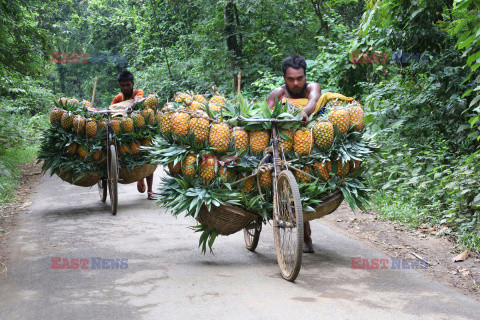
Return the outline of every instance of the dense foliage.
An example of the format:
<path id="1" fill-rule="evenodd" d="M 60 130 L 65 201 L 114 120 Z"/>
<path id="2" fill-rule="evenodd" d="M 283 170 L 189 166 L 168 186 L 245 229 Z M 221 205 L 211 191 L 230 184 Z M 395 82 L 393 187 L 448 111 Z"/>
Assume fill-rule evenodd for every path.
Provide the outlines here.
<path id="1" fill-rule="evenodd" d="M 372 164 L 371 182 L 376 190 L 377 209 L 385 215 L 415 225 L 422 223 L 448 227 L 447 232 L 461 240 L 462 244 L 480 249 L 478 213 L 480 205 L 479 164 L 480 110 L 479 106 L 480 26 L 478 6 L 476 0 L 366 0 L 295 0 L 286 2 L 278 0 L 217 1 L 125 0 L 68 0 L 52 1 L 0 1 L 0 157 L 8 153 L 14 145 L 35 143 L 36 129 L 45 125 L 42 116 L 51 107 L 48 102 L 61 95 L 91 100 L 94 76 L 98 77 L 96 105 L 108 105 L 118 89 L 115 77 L 118 71 L 128 68 L 136 74 L 136 86 L 158 94 L 163 101 L 170 99 L 175 91 L 193 90 L 206 94 L 214 83 L 225 93 L 236 91 L 239 71 L 241 75 L 242 94 L 253 101 L 261 101 L 271 89 L 282 83 L 280 63 L 285 56 L 296 52 L 306 57 L 308 65 L 308 80 L 320 82 L 324 91 L 341 92 L 364 103 L 367 113 L 374 113 L 376 118 L 369 132 L 382 147 L 379 157 Z"/>

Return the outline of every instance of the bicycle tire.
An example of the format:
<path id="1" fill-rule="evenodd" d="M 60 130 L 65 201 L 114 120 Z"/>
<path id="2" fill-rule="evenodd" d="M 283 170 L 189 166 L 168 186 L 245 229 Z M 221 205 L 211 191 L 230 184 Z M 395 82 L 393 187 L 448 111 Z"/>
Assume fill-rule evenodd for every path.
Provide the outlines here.
<path id="1" fill-rule="evenodd" d="M 116 215 L 117 211 L 118 203 L 118 177 L 117 158 L 116 149 L 115 145 L 110 145 L 109 150 L 109 160 L 108 175 L 109 195 L 110 193 L 111 210 L 113 215 Z"/>
<path id="2" fill-rule="evenodd" d="M 258 244 L 262 228 L 262 224 L 257 222 L 255 222 L 255 224 L 259 224 L 254 227 L 253 228 L 248 226 L 244 228 L 244 238 L 246 246 L 246 248 L 250 251 L 254 252 Z"/>
<path id="3" fill-rule="evenodd" d="M 288 281 L 294 281 L 298 276 L 301 266 L 303 251 L 304 232 L 303 225 L 303 214 L 299 189 L 295 178 L 291 172 L 287 170 L 282 170 L 278 176 L 277 181 L 277 194 L 274 198 L 274 211 L 273 218 L 274 238 L 277 257 L 277 261 L 281 271 L 282 277 Z"/>

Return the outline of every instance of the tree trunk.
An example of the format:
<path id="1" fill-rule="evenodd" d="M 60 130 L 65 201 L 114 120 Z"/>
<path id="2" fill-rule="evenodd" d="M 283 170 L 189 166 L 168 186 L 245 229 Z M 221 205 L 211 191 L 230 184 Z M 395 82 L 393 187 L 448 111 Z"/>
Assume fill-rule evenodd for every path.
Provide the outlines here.
<path id="1" fill-rule="evenodd" d="M 324 36 L 328 38 L 329 34 L 329 29 L 328 22 L 324 20 L 323 15 L 325 12 L 325 8 L 323 4 L 323 0 L 311 0 L 312 6 L 313 4 L 315 14 L 317 15 L 320 21 L 321 25 L 321 26 L 317 33 L 317 34 L 321 35 L 322 31 L 326 34 Z"/>
<path id="2" fill-rule="evenodd" d="M 230 0 L 225 4 L 224 11 L 224 30 L 229 58 L 231 66 L 232 76 L 232 89 L 234 92 L 237 87 L 237 74 L 239 70 L 240 66 L 240 62 L 242 55 L 242 50 L 239 44 L 237 37 L 238 32 L 236 30 L 236 21 L 238 21 L 238 13 L 236 5 L 234 0 Z"/>

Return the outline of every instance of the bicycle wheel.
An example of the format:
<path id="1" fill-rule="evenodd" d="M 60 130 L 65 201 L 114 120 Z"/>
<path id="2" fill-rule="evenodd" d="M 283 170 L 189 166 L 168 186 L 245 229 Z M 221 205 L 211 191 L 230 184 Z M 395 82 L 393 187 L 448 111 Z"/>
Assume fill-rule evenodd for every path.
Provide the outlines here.
<path id="1" fill-rule="evenodd" d="M 97 182 L 98 189 L 98 193 L 99 191 L 100 198 L 102 202 L 105 202 L 107 197 L 107 180 L 106 179 L 102 179 Z"/>
<path id="2" fill-rule="evenodd" d="M 245 227 L 244 230 L 244 237 L 246 246 L 248 250 L 254 252 L 258 244 L 259 239 L 262 228 L 262 226 L 261 222 L 259 222 L 255 221 Z"/>
<path id="3" fill-rule="evenodd" d="M 277 193 L 274 199 L 274 212 L 273 219 L 274 237 L 277 259 L 283 278 L 289 281 L 294 281 L 298 275 L 301 267 L 303 248 L 304 235 L 303 224 L 303 214 L 300 195 L 297 183 L 292 173 L 287 170 L 283 170 L 279 175 L 277 181 Z"/>
<path id="4" fill-rule="evenodd" d="M 116 149 L 115 145 L 110 145 L 109 149 L 108 176 L 108 184 L 111 206 L 112 215 L 116 215 L 117 211 L 118 201 L 118 181 L 117 158 Z"/>

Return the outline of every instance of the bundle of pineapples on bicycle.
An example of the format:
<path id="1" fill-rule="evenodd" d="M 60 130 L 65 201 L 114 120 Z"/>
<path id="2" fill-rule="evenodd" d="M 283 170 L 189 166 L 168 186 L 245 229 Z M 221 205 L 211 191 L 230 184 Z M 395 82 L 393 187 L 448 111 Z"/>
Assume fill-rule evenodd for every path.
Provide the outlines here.
<path id="1" fill-rule="evenodd" d="M 50 173 L 59 175 L 64 180 L 77 185 L 86 186 L 94 185 L 98 179 L 105 176 L 106 146 L 106 136 L 107 124 L 102 115 L 89 112 L 86 107 L 92 106 L 88 101 L 79 102 L 75 99 L 60 98 L 55 102 L 55 106 L 50 112 L 50 128 L 44 132 L 38 158 L 43 164 L 42 168 L 44 172 L 50 169 Z M 159 120 L 160 113 L 156 111 L 159 99 L 154 96 L 149 96 L 145 101 L 143 109 L 133 112 L 130 116 L 116 117 L 112 120 L 112 125 L 116 133 L 119 157 L 119 167 L 128 170 L 132 170 L 146 163 L 147 159 L 146 153 L 141 151 L 141 147 L 149 145 L 153 137 L 160 132 Z"/>
<path id="2" fill-rule="evenodd" d="M 270 144 L 271 123 L 249 123 L 239 122 L 237 117 L 264 119 L 300 119 L 299 112 L 289 113 L 287 104 L 277 103 L 272 111 L 266 105 L 249 103 L 240 96 L 228 100 L 218 93 L 208 100 L 200 95 L 185 92 L 176 94 L 174 103 L 169 103 L 163 108 L 160 120 L 161 136 L 156 139 L 153 147 L 149 148 L 152 161 L 165 166 L 167 173 L 159 188 L 160 202 L 175 215 L 185 213 L 196 218 L 201 207 L 206 206 L 210 212 L 212 206 L 237 206 L 257 214 L 266 222 L 272 210 L 271 184 L 272 180 L 272 165 L 267 161 L 258 166 Z M 314 117 L 306 128 L 297 122 L 278 123 L 281 145 L 286 159 L 299 182 L 304 210 L 313 211 L 322 197 L 339 188 L 343 191 L 346 200 L 354 208 L 364 206 L 367 190 L 361 178 L 362 169 L 360 164 L 371 151 L 373 146 L 363 140 L 364 115 L 362 107 L 356 102 L 345 105 L 333 102 L 328 105 L 328 117 Z M 200 232 L 211 235 L 213 230 L 208 230 L 208 226 L 198 226 Z M 208 238 L 202 235 L 203 242 Z"/>

